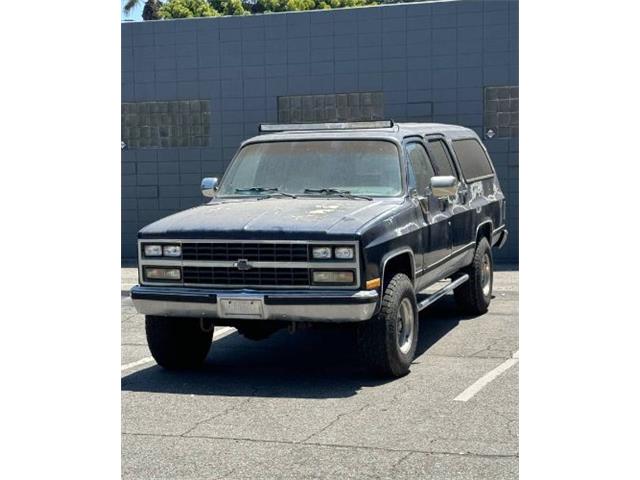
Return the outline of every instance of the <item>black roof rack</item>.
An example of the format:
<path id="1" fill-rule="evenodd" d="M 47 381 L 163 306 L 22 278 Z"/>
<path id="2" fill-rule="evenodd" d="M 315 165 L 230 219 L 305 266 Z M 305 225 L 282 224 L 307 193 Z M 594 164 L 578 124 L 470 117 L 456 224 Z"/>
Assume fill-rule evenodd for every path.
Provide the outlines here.
<path id="1" fill-rule="evenodd" d="M 368 129 L 391 128 L 395 125 L 394 120 L 384 120 L 380 121 L 341 122 L 331 123 L 310 123 L 288 124 L 259 124 L 259 133 L 270 132 L 295 131 L 315 131 L 330 130 L 353 129 Z"/>

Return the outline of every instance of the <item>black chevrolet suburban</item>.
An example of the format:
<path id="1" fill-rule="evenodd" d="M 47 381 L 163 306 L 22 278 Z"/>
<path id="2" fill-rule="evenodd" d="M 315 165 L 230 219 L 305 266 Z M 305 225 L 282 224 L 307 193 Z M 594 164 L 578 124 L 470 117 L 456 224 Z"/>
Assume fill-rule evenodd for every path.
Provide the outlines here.
<path id="1" fill-rule="evenodd" d="M 451 290 L 464 313 L 481 314 L 487 311 L 492 295 L 493 269 L 492 248 L 500 248 L 506 242 L 505 199 L 488 153 L 477 135 L 470 129 L 454 125 L 383 121 L 321 124 L 261 124 L 260 135 L 244 141 L 221 180 L 205 177 L 200 188 L 210 202 L 162 219 L 143 228 L 138 234 L 139 284 L 130 291 L 137 311 L 146 316 L 146 333 L 150 351 L 159 365 L 169 369 L 194 367 L 202 363 L 211 349 L 213 326 L 232 326 L 249 339 L 259 340 L 282 328 L 326 322 L 356 325 L 359 352 L 368 369 L 387 376 L 406 375 L 417 349 L 419 312 Z"/>

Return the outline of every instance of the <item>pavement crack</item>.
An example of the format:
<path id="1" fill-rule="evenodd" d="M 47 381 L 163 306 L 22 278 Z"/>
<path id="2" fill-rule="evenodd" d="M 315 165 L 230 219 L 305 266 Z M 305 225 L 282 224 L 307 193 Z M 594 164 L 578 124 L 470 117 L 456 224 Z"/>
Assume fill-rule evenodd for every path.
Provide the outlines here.
<path id="1" fill-rule="evenodd" d="M 313 433 L 301 441 L 299 443 L 306 443 L 312 438 L 317 436 L 321 434 L 330 428 L 334 425 L 340 420 L 344 417 L 350 415 L 360 413 L 371 405 L 367 403 L 359 407 L 337 415 L 333 420 L 323 427 L 317 431 Z M 403 386 L 405 387 L 399 392 L 393 395 L 392 399 L 385 403 L 395 403 L 398 401 L 399 397 L 410 391 L 411 387 L 408 381 L 405 381 Z"/>
<path id="2" fill-rule="evenodd" d="M 500 412 L 493 408 L 485 405 L 481 407 L 497 416 L 505 420 L 507 424 L 507 430 L 509 434 L 514 440 L 518 441 L 519 439 L 518 435 L 514 431 L 514 425 L 517 425 L 518 419 L 507 415 L 507 414 Z"/>
<path id="3" fill-rule="evenodd" d="M 471 354 L 470 357 L 479 358 L 512 358 L 513 352 L 516 350 L 501 348 L 494 348 L 501 342 L 508 342 L 514 340 L 512 336 L 501 336 L 499 337 L 493 337 L 485 347 Z M 480 356 L 479 354 L 485 352 L 492 352 L 499 353 L 503 356 L 497 357 L 495 355 L 491 356 Z M 515 340 L 517 344 L 517 342 L 517 337 Z M 517 345 L 516 346 L 517 351 Z"/>
<path id="4" fill-rule="evenodd" d="M 219 476 L 215 477 L 214 476 L 214 480 L 221 479 L 229 478 L 238 470 L 237 466 L 236 468 L 233 468 Z"/>
<path id="5" fill-rule="evenodd" d="M 226 415 L 233 411 L 238 409 L 249 403 L 249 402 L 255 398 L 256 391 L 255 389 L 249 396 L 238 403 L 228 408 L 223 411 L 218 413 L 199 421 L 179 436 L 183 437 L 187 437 L 189 433 L 190 433 L 199 427 L 199 426 L 212 420 Z"/>
<path id="6" fill-rule="evenodd" d="M 492 351 L 492 347 L 496 345 L 500 340 L 500 339 L 493 338 L 485 347 L 475 352 L 471 355 L 473 357 L 480 353 L 488 351 Z"/>
<path id="7" fill-rule="evenodd" d="M 200 435 L 195 435 L 187 436 L 172 434 L 148 433 L 122 432 L 122 435 L 158 437 L 169 438 L 181 438 L 187 440 L 191 439 L 212 440 L 230 441 L 234 442 L 239 441 L 259 443 L 276 444 L 298 446 L 317 446 L 333 448 L 359 449 L 373 451 L 414 453 L 436 455 L 466 456 L 484 458 L 518 458 L 519 454 L 482 454 L 470 452 L 452 452 L 428 450 L 394 448 L 360 445 L 313 442 L 304 443 L 294 441 L 263 439 L 259 439 L 244 437 L 227 437 Z"/>
<path id="8" fill-rule="evenodd" d="M 362 411 L 366 408 L 370 406 L 369 404 L 365 404 L 358 408 L 347 411 L 337 415 L 333 420 L 323 427 L 317 431 L 313 433 L 298 443 L 306 443 L 312 438 L 322 433 L 333 426 L 335 424 L 343 417 L 349 415 L 356 413 L 360 413 Z"/>
<path id="9" fill-rule="evenodd" d="M 391 466 L 390 470 L 393 472 L 398 468 L 400 464 L 404 461 L 415 452 L 410 451 L 403 455 Z"/>
<path id="10" fill-rule="evenodd" d="M 482 406 L 482 407 L 494 414 L 504 419 L 508 422 L 516 421 L 518 420 L 514 418 L 489 406 L 485 405 Z"/>

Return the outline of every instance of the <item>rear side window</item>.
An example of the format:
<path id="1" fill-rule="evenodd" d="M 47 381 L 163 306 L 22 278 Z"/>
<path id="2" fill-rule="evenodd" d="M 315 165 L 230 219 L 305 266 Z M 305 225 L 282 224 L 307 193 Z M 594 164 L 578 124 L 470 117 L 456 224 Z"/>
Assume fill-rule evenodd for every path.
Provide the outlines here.
<path id="1" fill-rule="evenodd" d="M 489 160 L 479 142 L 474 139 L 466 139 L 462 140 L 453 140 L 453 147 L 461 167 L 463 175 L 467 181 L 473 181 L 480 178 L 490 176 L 494 174 L 492 167 Z"/>
<path id="2" fill-rule="evenodd" d="M 419 195 L 425 195 L 431 178 L 435 175 L 434 171 L 427 155 L 427 153 L 423 145 L 419 143 L 409 143 L 406 148 L 408 154 L 416 184 L 416 188 Z"/>
<path id="3" fill-rule="evenodd" d="M 448 152 L 442 140 L 433 140 L 428 143 L 429 152 L 434 164 L 437 175 L 442 176 L 452 176 L 457 177 Z"/>

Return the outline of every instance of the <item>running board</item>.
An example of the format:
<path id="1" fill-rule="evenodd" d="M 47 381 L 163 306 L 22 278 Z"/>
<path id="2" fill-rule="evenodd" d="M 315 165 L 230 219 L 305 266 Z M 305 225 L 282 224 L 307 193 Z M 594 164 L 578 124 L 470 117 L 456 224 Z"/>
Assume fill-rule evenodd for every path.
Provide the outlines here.
<path id="1" fill-rule="evenodd" d="M 448 293 L 465 282 L 469 279 L 469 274 L 465 274 L 452 281 L 441 289 L 432 294 L 426 295 L 425 299 L 418 302 L 418 311 L 422 311 L 422 310 L 436 301 L 446 294 Z M 418 294 L 418 297 L 422 297 L 424 295 Z"/>

